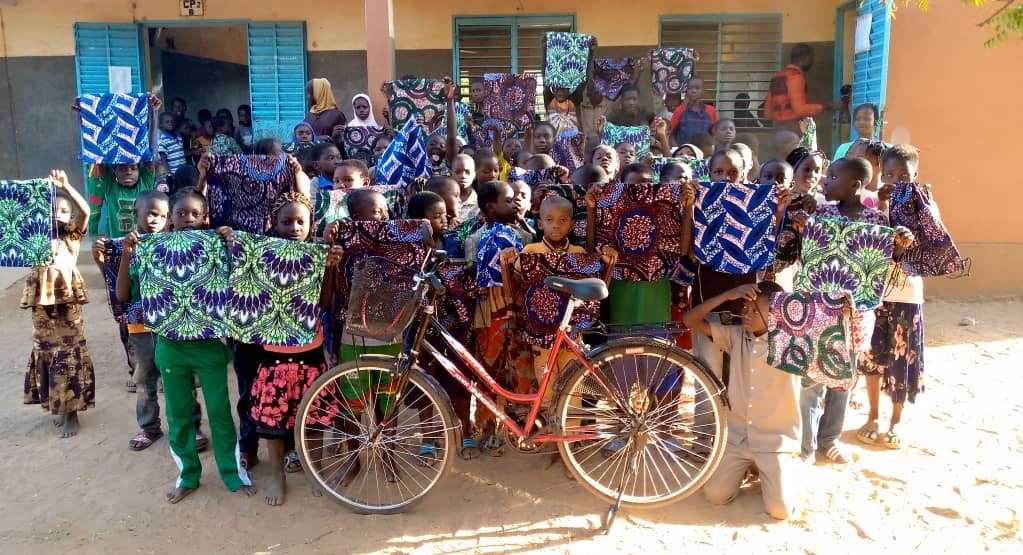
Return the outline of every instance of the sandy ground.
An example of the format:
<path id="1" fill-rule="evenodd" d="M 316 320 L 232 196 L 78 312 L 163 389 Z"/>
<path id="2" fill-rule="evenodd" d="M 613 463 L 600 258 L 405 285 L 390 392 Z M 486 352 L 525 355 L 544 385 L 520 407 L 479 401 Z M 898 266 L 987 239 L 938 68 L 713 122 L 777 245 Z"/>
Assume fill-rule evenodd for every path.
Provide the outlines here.
<path id="1" fill-rule="evenodd" d="M 565 476 L 559 464 L 547 469 L 545 457 L 515 454 L 456 463 L 445 481 L 409 513 L 392 516 L 359 516 L 310 493 L 301 474 L 290 475 L 291 490 L 285 507 L 267 507 L 260 498 L 229 493 L 218 480 L 210 451 L 203 454 L 204 487 L 176 507 L 162 499 L 177 474 L 164 439 L 145 452 L 129 452 L 127 442 L 135 434 L 134 395 L 125 392 L 126 366 L 95 267 L 84 259 L 82 265 L 94 301 L 85 310 L 87 338 L 97 367 L 98 407 L 82 414 L 82 435 L 70 440 L 57 439 L 51 419 L 37 407 L 21 405 L 23 374 L 31 346 L 30 316 L 16 307 L 21 292 L 20 270 L 0 270 L 0 373 L 0 492 L 0 553 L 171 553 L 266 554 L 589 553 L 733 552 L 847 553 L 879 548 L 888 553 L 1023 553 L 1018 521 L 1023 510 L 1023 436 L 1020 391 L 1023 354 L 1023 301 L 989 300 L 967 303 L 930 300 L 927 305 L 927 393 L 906 409 L 903 433 L 908 446 L 899 452 L 860 444 L 853 437 L 866 416 L 864 410 L 850 410 L 844 435 L 856 460 L 847 466 L 805 465 L 803 506 L 789 522 L 775 523 L 764 513 L 757 486 L 749 487 L 734 503 L 722 508 L 710 506 L 698 495 L 663 510 L 623 512 L 609 536 L 595 534 L 605 506 Z M 263 464 L 252 471 L 257 487 L 268 471 Z M 956 325 L 967 313 L 978 320 L 974 327 Z"/>

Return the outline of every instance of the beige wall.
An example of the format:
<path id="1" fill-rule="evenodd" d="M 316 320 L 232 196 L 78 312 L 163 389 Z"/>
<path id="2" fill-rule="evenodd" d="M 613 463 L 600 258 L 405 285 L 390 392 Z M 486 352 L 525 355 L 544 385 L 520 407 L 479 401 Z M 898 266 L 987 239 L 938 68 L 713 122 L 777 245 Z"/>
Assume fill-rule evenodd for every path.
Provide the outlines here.
<path id="1" fill-rule="evenodd" d="M 991 31 L 976 26 L 997 7 L 992 3 L 982 8 L 966 7 L 957 2 L 934 2 L 927 13 L 914 8 L 900 8 L 893 23 L 885 129 L 887 140 L 912 143 L 921 149 L 921 181 L 932 182 L 944 221 L 964 252 L 974 258 L 973 278 L 962 280 L 928 280 L 928 293 L 961 295 L 1023 293 L 1023 228 L 1020 224 L 1020 188 L 1014 169 L 1017 149 L 1011 139 L 1023 126 L 1023 112 L 1016 103 L 1017 91 L 1023 90 L 1023 40 L 1013 36 L 1000 46 L 989 48 L 983 46 Z"/>
<path id="2" fill-rule="evenodd" d="M 658 36 L 658 16 L 663 14 L 732 13 L 783 13 L 784 42 L 832 41 L 834 37 L 834 9 L 842 0 L 697 0 L 682 2 L 675 0 L 630 0 L 625 8 L 619 0 L 565 0 L 555 3 L 545 0 L 447 0 L 425 4 L 420 0 L 394 0 L 396 49 L 450 49 L 452 44 L 451 15 L 576 13 L 578 30 L 599 36 L 601 45 L 612 46 L 655 44 Z M 72 55 L 74 51 L 72 28 L 75 22 L 190 21 L 224 19 L 250 19 L 258 21 L 307 21 L 309 50 L 365 50 L 364 0 L 344 0 L 289 2 L 238 0 L 216 0 L 208 2 L 204 18 L 183 18 L 178 15 L 178 3 L 171 0 L 19 0 L 18 5 L 1 7 L 8 56 L 39 56 Z"/>
<path id="3" fill-rule="evenodd" d="M 248 65 L 247 27 L 243 25 L 230 25 L 219 27 L 164 27 L 156 42 L 156 46 L 161 49 L 192 56 L 223 61 L 243 65 Z M 171 41 L 174 45 L 173 49 L 167 47 Z"/>
<path id="4" fill-rule="evenodd" d="M 452 49 L 451 15 L 575 13 L 577 30 L 598 36 L 600 46 L 621 46 L 657 44 L 659 16 L 663 14 L 762 13 L 783 13 L 783 42 L 834 41 L 834 14 L 836 6 L 844 2 L 833 0 L 687 0 L 629 0 L 624 3 L 620 0 L 562 0 L 554 3 L 549 0 L 449 0 L 431 3 L 428 10 L 420 0 L 394 0 L 396 49 Z"/>
<path id="5" fill-rule="evenodd" d="M 264 21 L 306 21 L 308 50 L 365 50 L 365 37 L 362 0 L 342 0 L 291 2 L 281 2 L 266 0 L 214 0 L 208 3 L 203 18 L 179 17 L 178 2 L 171 0 L 19 0 L 16 6 L 5 6 L 0 9 L 4 24 L 3 42 L 7 49 L 6 56 L 65 56 L 74 54 L 73 24 L 77 22 L 127 22 L 162 21 L 198 22 L 225 19 Z"/>

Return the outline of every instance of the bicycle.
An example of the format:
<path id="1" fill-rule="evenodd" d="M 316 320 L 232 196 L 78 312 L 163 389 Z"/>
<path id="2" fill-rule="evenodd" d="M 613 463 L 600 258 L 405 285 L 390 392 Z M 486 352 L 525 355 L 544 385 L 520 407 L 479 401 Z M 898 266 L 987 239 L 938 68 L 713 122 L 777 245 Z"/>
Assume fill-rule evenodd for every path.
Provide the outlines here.
<path id="1" fill-rule="evenodd" d="M 448 395 L 417 363 L 421 356 L 431 357 L 484 407 L 494 413 L 512 438 L 527 446 L 555 443 L 566 466 L 584 488 L 612 505 L 605 516 L 606 531 L 621 506 L 656 508 L 678 501 L 697 490 L 709 478 L 723 454 L 726 437 L 724 385 L 697 360 L 667 339 L 647 336 L 626 336 L 589 350 L 580 336 L 572 340 L 569 324 L 574 308 L 583 302 L 605 299 L 609 291 L 600 279 L 546 278 L 547 286 L 570 297 L 536 393 L 520 394 L 504 389 L 437 318 L 436 306 L 445 291 L 437 270 L 453 263 L 443 251 L 434 251 L 418 272 L 375 257 L 361 261 L 354 272 L 348 307 L 347 332 L 392 342 L 407 338 L 401 356 L 362 355 L 358 360 L 337 366 L 318 378 L 305 394 L 296 417 L 296 442 L 303 467 L 314 487 L 355 512 L 390 514 L 402 511 L 422 499 L 446 473 L 461 431 Z M 524 420 L 513 418 L 430 342 L 423 340 L 431 329 L 491 394 L 507 403 L 529 407 Z M 562 348 L 567 348 L 575 359 L 562 370 L 550 407 L 540 406 L 551 383 L 550 361 L 557 361 Z"/>

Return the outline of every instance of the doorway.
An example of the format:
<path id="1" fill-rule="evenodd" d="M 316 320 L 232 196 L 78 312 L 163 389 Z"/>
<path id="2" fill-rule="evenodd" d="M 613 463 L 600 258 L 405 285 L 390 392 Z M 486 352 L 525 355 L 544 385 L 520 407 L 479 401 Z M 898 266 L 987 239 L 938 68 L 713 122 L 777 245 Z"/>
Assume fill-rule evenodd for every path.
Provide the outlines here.
<path id="1" fill-rule="evenodd" d="M 164 111 L 172 110 L 172 99 L 179 98 L 186 102 L 185 118 L 194 125 L 201 125 L 200 111 L 207 110 L 214 115 L 221 109 L 230 111 L 235 127 L 239 125 L 238 107 L 250 105 L 248 46 L 247 42 L 248 26 L 242 22 L 237 24 L 189 26 L 146 26 L 143 30 L 147 48 L 145 52 L 152 91 L 164 100 Z M 249 131 L 246 143 L 250 146 L 253 141 Z M 251 119 L 247 126 L 251 130 Z"/>
<path id="2" fill-rule="evenodd" d="M 836 10 L 836 29 L 835 33 L 833 98 L 851 99 L 852 87 L 854 76 L 854 54 L 856 21 L 857 15 L 856 0 L 838 6 Z M 845 142 L 852 136 L 850 110 L 835 111 L 832 135 L 832 145 L 836 147 Z"/>

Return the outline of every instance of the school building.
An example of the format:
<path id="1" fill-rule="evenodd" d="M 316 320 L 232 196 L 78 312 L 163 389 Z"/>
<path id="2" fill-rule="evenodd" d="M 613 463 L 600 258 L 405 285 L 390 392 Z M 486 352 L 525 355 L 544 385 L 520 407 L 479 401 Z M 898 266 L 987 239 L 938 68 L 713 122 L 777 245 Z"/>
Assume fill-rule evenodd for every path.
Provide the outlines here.
<path id="1" fill-rule="evenodd" d="M 884 108 L 884 140 L 917 144 L 923 152 L 922 180 L 933 182 L 945 221 L 965 254 L 973 258 L 972 278 L 928 280 L 929 296 L 964 296 L 1023 293 L 1023 227 L 1012 225 L 1018 213 L 1018 193 L 1009 175 L 1015 148 L 1008 130 L 1023 130 L 1023 112 L 1005 104 L 1006 93 L 1023 88 L 1023 41 L 1013 37 L 995 49 L 983 46 L 991 31 L 978 26 L 998 5 L 974 9 L 956 1 L 934 2 L 929 12 L 903 6 L 892 20 L 885 0 L 584 0 L 450 0 L 427 3 L 416 0 L 343 0 L 292 2 L 221 0 L 0 0 L 3 61 L 0 99 L 0 178 L 43 176 L 51 167 L 78 168 L 77 120 L 68 107 L 78 94 L 108 92 L 113 85 L 154 91 L 166 101 L 178 95 L 189 101 L 188 114 L 250 103 L 257 134 L 287 136 L 306 112 L 303 84 L 311 76 L 330 79 L 340 107 L 349 113 L 353 94 L 368 91 L 380 111 L 380 82 L 408 74 L 426 77 L 456 76 L 462 81 L 485 72 L 540 72 L 542 37 L 546 31 L 567 30 L 596 35 L 600 57 L 641 56 L 656 46 L 688 46 L 700 52 L 695 71 L 707 80 L 707 97 L 726 118 L 738 110 L 756 111 L 772 74 L 787 63 L 790 48 L 801 41 L 813 46 L 817 62 L 808 75 L 809 98 L 825 102 L 838 98 L 843 84 L 853 84 L 853 104 L 873 101 Z M 849 135 L 849 125 L 826 116 L 818 119 L 820 147 L 829 152 Z M 739 130 L 759 137 L 764 157 L 770 156 L 770 131 L 757 122 Z"/>

